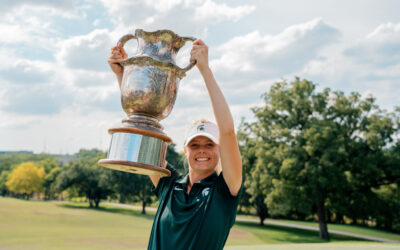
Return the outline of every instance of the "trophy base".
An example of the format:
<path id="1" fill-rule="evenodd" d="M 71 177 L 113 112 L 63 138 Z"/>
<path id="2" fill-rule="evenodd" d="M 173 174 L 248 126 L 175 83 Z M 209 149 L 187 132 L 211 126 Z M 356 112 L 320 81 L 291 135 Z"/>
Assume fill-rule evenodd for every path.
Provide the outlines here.
<path id="1" fill-rule="evenodd" d="M 125 126 L 123 127 L 112 128 L 108 130 L 112 136 L 107 158 L 99 160 L 98 164 L 101 166 L 112 169 L 136 174 L 162 176 L 170 176 L 170 171 L 164 168 L 165 162 L 165 158 L 168 144 L 172 141 L 169 137 L 162 133 L 130 126 Z"/>
<path id="2" fill-rule="evenodd" d="M 145 164 L 134 162 L 117 160 L 113 160 L 101 159 L 103 160 L 99 160 L 98 164 L 104 167 L 109 168 L 115 170 L 137 174 L 153 176 L 158 176 L 163 177 L 170 176 L 170 171 L 164 168 L 152 166 L 152 165 Z"/>

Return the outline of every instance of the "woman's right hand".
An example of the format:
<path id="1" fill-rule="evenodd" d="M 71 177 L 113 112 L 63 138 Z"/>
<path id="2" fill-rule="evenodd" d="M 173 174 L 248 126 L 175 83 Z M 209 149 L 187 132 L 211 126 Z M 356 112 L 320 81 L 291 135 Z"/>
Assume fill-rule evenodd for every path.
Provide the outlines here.
<path id="1" fill-rule="evenodd" d="M 117 78 L 122 78 L 123 70 L 124 72 L 124 67 L 119 64 L 121 61 L 125 60 L 128 56 L 121 44 L 120 42 L 118 45 L 111 48 L 111 54 L 107 60 L 113 72 L 116 74 Z"/>

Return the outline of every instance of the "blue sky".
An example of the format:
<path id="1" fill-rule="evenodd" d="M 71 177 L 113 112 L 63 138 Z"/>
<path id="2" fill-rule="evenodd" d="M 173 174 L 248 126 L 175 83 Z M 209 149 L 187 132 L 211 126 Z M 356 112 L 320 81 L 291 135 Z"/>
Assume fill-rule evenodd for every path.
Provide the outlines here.
<path id="1" fill-rule="evenodd" d="M 270 1 L 255 0 L 243 1 L 191 0 L 111 0 L 14 0 L 0 3 L 0 114 L 0 150 L 29 150 L 39 153 L 74 153 L 83 148 L 96 148 L 107 150 L 110 139 L 107 129 L 119 123 L 125 115 L 120 104 L 120 94 L 117 83 L 106 62 L 110 49 L 122 35 L 133 32 L 137 27 L 149 31 L 160 29 L 170 29 L 180 35 L 202 38 L 209 46 L 210 65 L 230 105 L 237 126 L 241 118 L 252 119 L 250 107 L 262 104 L 260 95 L 268 90 L 273 83 L 281 79 L 292 80 L 296 76 L 310 80 L 318 84 L 318 88 L 329 88 L 347 92 L 355 91 L 365 95 L 373 95 L 381 108 L 392 110 L 395 105 L 399 106 L 400 82 L 400 1 L 375 1 L 361 0 L 345 1 L 290 0 Z M 181 80 L 176 104 L 170 116 L 161 122 L 165 126 L 165 131 L 177 145 L 177 150 L 182 150 L 183 136 L 187 123 L 200 118 L 214 119 L 204 84 L 197 69 L 193 69 Z M 187 64 L 191 44 L 189 42 L 178 55 L 177 64 L 182 66 Z M 130 57 L 135 54 L 136 42 L 130 41 L 125 46 Z"/>

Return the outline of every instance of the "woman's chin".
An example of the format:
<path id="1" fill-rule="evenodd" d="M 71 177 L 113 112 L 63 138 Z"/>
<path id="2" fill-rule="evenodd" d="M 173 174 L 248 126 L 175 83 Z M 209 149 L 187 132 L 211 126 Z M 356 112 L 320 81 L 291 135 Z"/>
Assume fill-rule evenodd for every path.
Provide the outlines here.
<path id="1" fill-rule="evenodd" d="M 203 162 L 195 162 L 192 167 L 193 168 L 197 170 L 204 171 L 210 171 L 215 169 L 215 166 L 212 166 L 212 162 L 210 161 L 207 161 Z"/>

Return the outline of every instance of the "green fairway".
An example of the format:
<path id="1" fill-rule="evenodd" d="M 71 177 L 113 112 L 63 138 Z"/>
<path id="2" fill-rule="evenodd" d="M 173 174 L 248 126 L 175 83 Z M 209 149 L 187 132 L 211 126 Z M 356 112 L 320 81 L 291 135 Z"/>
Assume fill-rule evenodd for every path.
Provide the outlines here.
<path id="1" fill-rule="evenodd" d="M 383 238 L 387 239 L 392 240 L 400 241 L 400 234 L 397 234 L 376 229 L 372 228 L 365 227 L 353 225 L 332 224 L 328 224 L 328 230 L 336 230 L 340 231 L 354 233 L 369 236 Z M 264 223 L 271 222 L 281 222 L 291 224 L 302 225 L 317 228 L 319 227 L 318 222 L 295 221 L 293 220 L 271 219 L 266 219 Z M 256 220 L 259 218 L 255 216 L 243 215 L 237 216 L 241 218 L 246 218 Z"/>
<path id="2" fill-rule="evenodd" d="M 349 232 L 359 234 L 383 238 L 400 241 L 400 235 L 398 234 L 383 231 L 372 228 L 365 227 L 352 225 L 332 224 L 328 224 L 328 229 L 331 230 L 336 230 L 345 232 Z M 277 221 L 302 225 L 311 226 L 317 228 L 319 227 L 317 222 L 304 222 L 300 221 L 282 220 L 274 220 L 272 221 Z"/>
<path id="3" fill-rule="evenodd" d="M 74 204 L 66 204 L 54 202 L 28 201 L 0 197 L 0 248 L 23 248 L 27 247 L 37 249 L 69 249 L 73 248 L 88 249 L 146 249 L 153 219 L 153 215 L 141 215 L 139 211 L 129 209 L 104 206 L 99 209 L 88 209 L 86 203 Z M 305 230 L 287 228 L 275 226 L 269 226 L 261 227 L 254 223 L 237 222 L 233 228 L 228 240 L 226 249 L 321 249 L 319 248 L 309 248 L 319 246 L 325 249 L 335 249 L 339 245 L 341 250 L 348 249 L 394 249 L 400 245 L 393 244 L 380 244 L 372 242 L 360 241 L 344 237 L 333 237 L 332 242 L 326 243 L 318 237 L 318 233 Z"/>
<path id="4" fill-rule="evenodd" d="M 242 246 L 229 246 L 224 248 L 227 250 L 399 250 L 400 246 L 392 244 L 378 243 L 380 244 L 374 243 L 364 243 L 362 244 L 354 242 L 352 243 L 343 244 L 337 243 L 327 243 L 323 244 L 319 243 L 313 244 L 292 244 L 270 245 L 265 245 L 267 244 L 262 245 Z"/>

